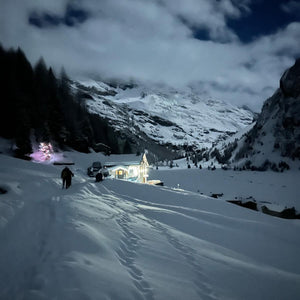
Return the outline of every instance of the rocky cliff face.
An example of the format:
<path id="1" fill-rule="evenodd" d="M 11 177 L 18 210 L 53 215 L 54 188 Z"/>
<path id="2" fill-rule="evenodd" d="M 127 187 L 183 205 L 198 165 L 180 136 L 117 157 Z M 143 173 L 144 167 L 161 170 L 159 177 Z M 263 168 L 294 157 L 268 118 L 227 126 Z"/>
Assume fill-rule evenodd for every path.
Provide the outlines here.
<path id="1" fill-rule="evenodd" d="M 300 93 L 300 58 L 298 58 L 293 66 L 284 73 L 280 81 L 280 89 L 285 96 L 295 98 L 299 97 Z"/>
<path id="2" fill-rule="evenodd" d="M 238 147 L 231 157 L 232 162 L 244 163 L 248 160 L 248 165 L 262 166 L 263 164 L 272 165 L 276 169 L 276 164 L 285 159 L 296 161 L 300 161 L 300 59 L 297 59 L 294 65 L 284 73 L 280 80 L 280 86 L 273 96 L 266 100 L 259 115 L 255 126 L 249 132 L 244 135 L 238 143 Z"/>

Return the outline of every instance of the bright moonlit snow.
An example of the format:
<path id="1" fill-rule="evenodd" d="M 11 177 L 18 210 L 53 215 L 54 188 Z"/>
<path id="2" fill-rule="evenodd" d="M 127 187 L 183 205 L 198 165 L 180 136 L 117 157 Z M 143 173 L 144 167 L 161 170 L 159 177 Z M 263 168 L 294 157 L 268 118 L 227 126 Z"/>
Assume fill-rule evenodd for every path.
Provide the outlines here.
<path id="1" fill-rule="evenodd" d="M 8 192 L 0 195 L 0 299 L 98 299 L 291 299 L 296 299 L 300 291 L 300 263 L 299 220 L 287 220 L 269 216 L 186 190 L 140 184 L 108 179 L 99 184 L 86 175 L 86 169 L 98 154 L 67 153 L 76 164 L 70 167 L 75 174 L 72 186 L 67 190 L 62 190 L 60 175 L 63 166 L 39 164 L 0 155 L 0 187 Z M 165 180 L 170 179 L 170 185 L 180 182 L 179 175 L 172 181 L 174 174 L 180 174 L 180 170 L 173 170 L 173 176 L 163 170 Z M 195 177 L 195 171 L 189 175 Z M 272 189 L 267 184 L 265 189 Z M 217 185 L 217 180 L 211 186 Z"/>

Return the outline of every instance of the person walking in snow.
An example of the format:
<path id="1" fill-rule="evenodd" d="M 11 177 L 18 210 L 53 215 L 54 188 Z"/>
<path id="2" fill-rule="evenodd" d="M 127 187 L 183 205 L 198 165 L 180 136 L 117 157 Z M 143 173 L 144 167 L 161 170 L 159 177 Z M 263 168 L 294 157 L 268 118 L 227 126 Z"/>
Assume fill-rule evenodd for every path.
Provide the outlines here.
<path id="1" fill-rule="evenodd" d="M 61 175 L 61 176 L 63 183 L 62 189 L 63 188 L 65 187 L 67 190 L 71 185 L 72 178 L 74 175 L 71 170 L 67 167 L 66 167 L 62 170 Z"/>
<path id="2" fill-rule="evenodd" d="M 96 180 L 94 181 L 99 182 L 103 180 L 103 175 L 101 170 L 96 174 L 95 179 Z"/>

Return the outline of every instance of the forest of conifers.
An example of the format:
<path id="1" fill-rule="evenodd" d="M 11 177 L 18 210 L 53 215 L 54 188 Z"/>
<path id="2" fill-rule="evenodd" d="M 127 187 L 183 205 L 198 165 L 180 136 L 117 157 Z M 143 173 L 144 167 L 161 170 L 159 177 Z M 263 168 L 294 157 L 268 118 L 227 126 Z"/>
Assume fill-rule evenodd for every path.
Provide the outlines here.
<path id="1" fill-rule="evenodd" d="M 1 93 L 0 102 L 0 136 L 10 139 L 15 141 L 16 156 L 21 157 L 32 152 L 32 142 L 52 142 L 53 146 L 58 148 L 63 149 L 67 146 L 82 152 L 88 152 L 89 147 L 92 147 L 98 143 L 102 143 L 110 147 L 111 152 L 116 153 L 124 152 L 119 149 L 117 137 L 112 128 L 107 122 L 98 115 L 88 113 L 85 105 L 85 101 L 80 91 L 75 93 L 70 89 L 70 81 L 67 76 L 65 71 L 62 69 L 60 76 L 56 76 L 51 67 L 47 67 L 42 57 L 33 68 L 21 49 L 13 50 L 14 49 L 5 50 L 0 44 L 0 89 Z"/>

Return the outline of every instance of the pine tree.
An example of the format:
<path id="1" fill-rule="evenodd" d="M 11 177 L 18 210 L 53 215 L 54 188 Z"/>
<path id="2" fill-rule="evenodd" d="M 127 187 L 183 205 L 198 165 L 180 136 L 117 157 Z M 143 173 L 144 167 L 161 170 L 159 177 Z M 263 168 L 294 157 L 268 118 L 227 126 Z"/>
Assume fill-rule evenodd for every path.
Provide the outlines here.
<path id="1" fill-rule="evenodd" d="M 131 154 L 132 152 L 131 146 L 128 140 L 126 138 L 126 140 L 124 144 L 123 150 L 123 154 Z"/>

